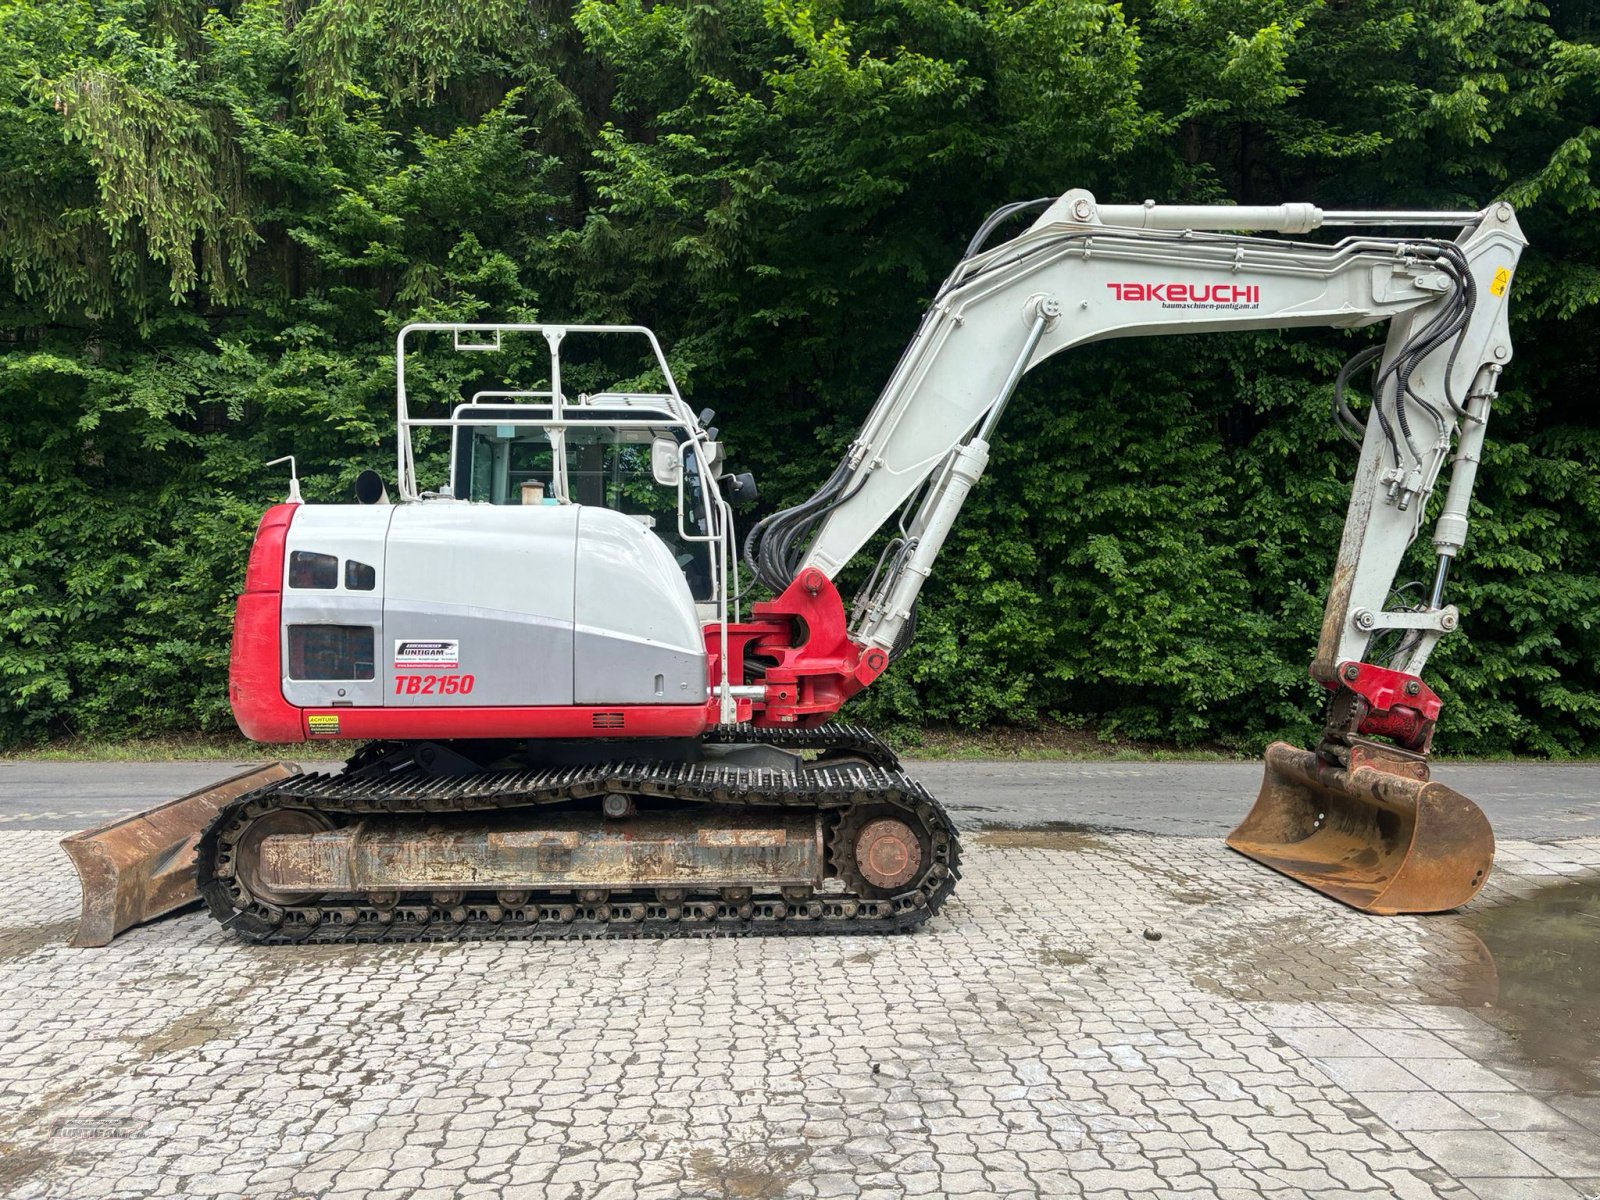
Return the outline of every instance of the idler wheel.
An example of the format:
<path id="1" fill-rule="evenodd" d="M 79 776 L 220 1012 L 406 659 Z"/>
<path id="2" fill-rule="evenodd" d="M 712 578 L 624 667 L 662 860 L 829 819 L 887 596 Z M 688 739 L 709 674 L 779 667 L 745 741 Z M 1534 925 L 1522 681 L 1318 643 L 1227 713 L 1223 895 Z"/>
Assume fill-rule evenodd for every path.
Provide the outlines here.
<path id="1" fill-rule="evenodd" d="M 333 829 L 333 823 L 321 814 L 305 810 L 281 809 L 268 812 L 251 822 L 237 841 L 234 852 L 237 879 L 247 893 L 254 899 L 278 906 L 284 906 L 313 899 L 309 894 L 281 891 L 273 888 L 262 880 L 258 868 L 261 843 L 269 836 L 283 834 L 312 834 Z"/>
<path id="2" fill-rule="evenodd" d="M 885 817 L 872 820 L 864 826 L 856 837 L 854 855 L 860 875 L 874 887 L 889 889 L 901 887 L 915 877 L 922 863 L 922 852 L 916 833 L 901 820 Z"/>

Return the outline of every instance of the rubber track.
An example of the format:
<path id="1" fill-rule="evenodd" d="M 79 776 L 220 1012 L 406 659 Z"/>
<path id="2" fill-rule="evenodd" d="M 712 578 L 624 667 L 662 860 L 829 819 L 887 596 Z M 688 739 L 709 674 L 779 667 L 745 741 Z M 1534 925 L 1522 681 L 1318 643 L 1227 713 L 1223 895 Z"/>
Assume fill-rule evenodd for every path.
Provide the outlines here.
<path id="1" fill-rule="evenodd" d="M 897 754 L 872 732 L 861 726 L 843 723 L 832 723 L 810 729 L 757 727 L 747 724 L 715 726 L 702 737 L 708 744 L 761 744 L 792 752 L 823 751 L 825 757 L 830 754 L 859 755 L 882 767 L 896 769 L 901 765 Z"/>
<path id="2" fill-rule="evenodd" d="M 758 730 L 733 725 L 710 731 L 707 741 L 767 743 L 787 750 L 823 750 L 823 757 L 796 774 L 713 762 L 682 764 L 622 760 L 596 765 L 487 773 L 456 779 L 432 777 L 412 768 L 366 779 L 320 773 L 293 777 L 239 798 L 221 811 L 199 841 L 199 889 L 214 917 L 249 942 L 270 944 L 817 934 L 888 934 L 914 930 L 939 909 L 959 877 L 959 844 L 946 812 L 922 785 L 902 772 L 892 751 L 867 730 L 834 724 L 813 730 Z M 609 793 L 657 797 L 681 803 L 756 808 L 802 808 L 836 813 L 847 824 L 853 812 L 891 808 L 926 834 L 935 852 L 916 885 L 886 900 L 818 891 L 809 903 L 787 905 L 765 899 L 748 903 L 695 898 L 671 907 L 643 894 L 614 897 L 597 906 L 551 896 L 511 909 L 480 901 L 449 908 L 428 903 L 399 905 L 385 924 L 376 909 L 351 901 L 277 909 L 255 902 L 244 904 L 231 879 L 218 877 L 216 869 L 247 822 L 274 808 L 313 808 L 324 813 L 418 815 L 542 807 L 602 796 Z M 877 760 L 829 765 L 829 755 Z"/>

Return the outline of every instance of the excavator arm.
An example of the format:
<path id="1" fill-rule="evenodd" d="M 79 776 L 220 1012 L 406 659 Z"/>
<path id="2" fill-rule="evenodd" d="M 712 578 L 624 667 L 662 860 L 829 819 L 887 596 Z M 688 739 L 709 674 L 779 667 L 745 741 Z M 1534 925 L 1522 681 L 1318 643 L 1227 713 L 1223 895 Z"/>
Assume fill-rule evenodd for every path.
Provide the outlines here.
<path id="1" fill-rule="evenodd" d="M 965 257 L 937 296 L 833 479 L 807 503 L 763 521 L 747 544 L 752 569 L 779 592 L 802 570 L 815 569 L 831 580 L 909 501 L 913 503 L 852 614 L 851 632 L 863 645 L 892 650 L 969 490 L 982 474 L 1004 408 L 1025 371 L 1072 347 L 1114 338 L 1315 326 L 1352 327 L 1390 321 L 1335 587 L 1315 670 L 1330 680 L 1339 661 L 1361 658 L 1371 637 L 1392 626 L 1382 610 L 1400 559 L 1423 523 L 1426 503 L 1459 429 L 1462 443 L 1448 505 L 1434 528 L 1441 560 L 1458 553 L 1466 531 L 1466 506 L 1496 378 L 1512 353 L 1506 319 L 1506 284 L 1524 242 L 1508 205 L 1477 213 L 1326 214 L 1303 204 L 1270 208 L 1101 206 L 1078 190 L 1054 202 L 1026 233 L 992 250 Z M 1226 228 L 1301 232 L 1338 222 L 1376 224 L 1379 218 L 1401 225 L 1453 223 L 1463 230 L 1456 242 L 1356 236 L 1328 246 L 1205 231 Z M 1417 639 L 1408 666 L 1419 671 L 1444 624 Z"/>
<path id="2" fill-rule="evenodd" d="M 812 498 L 761 521 L 746 538 L 746 562 L 778 598 L 761 605 L 736 646 L 764 682 L 763 722 L 808 724 L 872 680 L 910 640 L 918 596 L 971 489 L 983 475 L 1004 409 L 1025 371 L 1071 347 L 1114 338 L 1389 322 L 1386 343 L 1354 357 L 1336 380 L 1334 416 L 1362 450 L 1311 674 L 1334 693 L 1318 751 L 1289 762 L 1289 746 L 1269 751 L 1269 785 L 1251 818 L 1233 836 L 1236 848 L 1361 907 L 1383 912 L 1451 907 L 1474 894 L 1485 877 L 1493 838 L 1472 802 L 1428 781 L 1426 759 L 1440 702 L 1419 676 L 1439 637 L 1458 628 L 1459 614 L 1444 598 L 1449 565 L 1465 544 L 1470 496 L 1499 376 L 1512 354 L 1507 321 L 1508 285 L 1525 242 L 1509 204 L 1472 212 L 1326 212 L 1304 203 L 1271 207 L 1105 206 L 1076 189 L 1050 202 L 1028 230 L 989 250 L 982 244 L 996 223 L 1028 205 L 1003 208 L 986 225 L 939 291 L 842 463 Z M 1451 464 L 1445 499 L 1433 526 L 1435 572 L 1424 604 L 1391 610 L 1392 587 L 1447 462 Z M 1435 872 L 1453 885 L 1403 880 L 1402 863 L 1419 858 L 1418 813 L 1443 807 L 1464 850 Z M 846 621 L 833 580 L 892 521 L 894 527 Z M 1352 376 L 1368 365 L 1376 370 L 1364 433 L 1346 400 Z M 1364 230 L 1331 244 L 1258 237 L 1251 233 L 1303 234 L 1328 226 Z M 1455 238 L 1376 236 L 1364 229 L 1453 228 Z M 1404 795 L 1390 807 L 1346 799 L 1361 788 Z M 1380 663 L 1368 659 L 1379 637 L 1395 644 Z M 802 636 L 774 634 L 786 619 Z"/>

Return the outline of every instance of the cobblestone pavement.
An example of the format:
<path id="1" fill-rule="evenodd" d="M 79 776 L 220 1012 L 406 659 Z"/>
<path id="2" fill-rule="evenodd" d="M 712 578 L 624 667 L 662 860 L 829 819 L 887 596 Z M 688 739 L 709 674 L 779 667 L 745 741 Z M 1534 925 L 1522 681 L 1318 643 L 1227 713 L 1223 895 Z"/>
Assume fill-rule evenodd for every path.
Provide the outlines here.
<path id="1" fill-rule="evenodd" d="M 134 932 L 104 950 L 67 949 L 77 890 L 54 831 L 5 829 L 0 845 L 0 1194 L 17 1197 L 164 1196 L 372 1200 L 541 1197 L 1257 1196 L 1566 1197 L 1600 1194 L 1600 1098 L 1526 1056 L 1516 1031 L 1496 1022 L 1493 966 L 1467 915 L 1389 919 L 1359 916 L 1224 850 L 1219 839 L 1053 829 L 969 831 L 963 884 L 932 925 L 912 937 L 277 949 L 245 948 L 196 912 Z M 1600 877 L 1600 838 L 1505 843 L 1479 912 L 1562 877 Z"/>

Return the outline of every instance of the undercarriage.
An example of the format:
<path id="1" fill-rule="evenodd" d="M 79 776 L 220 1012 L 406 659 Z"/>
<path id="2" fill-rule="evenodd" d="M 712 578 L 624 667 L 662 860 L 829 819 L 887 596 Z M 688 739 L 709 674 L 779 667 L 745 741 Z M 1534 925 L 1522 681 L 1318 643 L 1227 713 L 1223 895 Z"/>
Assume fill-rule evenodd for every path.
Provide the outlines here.
<path id="1" fill-rule="evenodd" d="M 364 748 L 345 773 L 290 776 L 225 805 L 199 841 L 199 892 L 215 917 L 245 940 L 262 943 L 699 936 L 806 933 L 892 934 L 917 928 L 939 909 L 959 878 L 959 843 L 940 803 L 901 770 L 893 751 L 864 729 L 837 724 L 806 731 L 721 728 L 708 733 L 694 762 L 639 757 L 461 773 L 452 751 L 431 757 L 380 744 Z"/>

